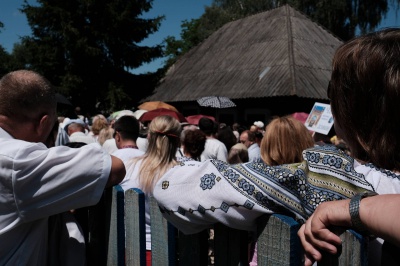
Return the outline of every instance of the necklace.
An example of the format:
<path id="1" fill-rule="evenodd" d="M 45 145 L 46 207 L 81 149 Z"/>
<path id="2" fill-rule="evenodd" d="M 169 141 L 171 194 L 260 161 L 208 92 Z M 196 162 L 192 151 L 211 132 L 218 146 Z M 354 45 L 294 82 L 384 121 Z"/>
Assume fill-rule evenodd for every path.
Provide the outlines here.
<path id="1" fill-rule="evenodd" d="M 135 145 L 125 145 L 121 147 L 121 149 L 128 148 L 138 149 L 139 148 Z"/>

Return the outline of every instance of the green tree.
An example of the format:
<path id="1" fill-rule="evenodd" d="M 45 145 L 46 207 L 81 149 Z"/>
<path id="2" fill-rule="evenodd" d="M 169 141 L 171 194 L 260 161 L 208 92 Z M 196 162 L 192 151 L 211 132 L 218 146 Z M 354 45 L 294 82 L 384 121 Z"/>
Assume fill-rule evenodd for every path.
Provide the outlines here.
<path id="1" fill-rule="evenodd" d="M 388 11 L 388 4 L 392 4 L 394 8 L 398 8 L 400 0 L 335 0 L 283 0 L 279 1 L 273 0 L 214 0 L 210 7 L 206 7 L 204 13 L 200 18 L 182 22 L 181 40 L 170 36 L 165 39 L 165 48 L 164 53 L 168 59 L 165 68 L 166 69 L 175 62 L 177 58 L 201 42 L 226 23 L 254 14 L 276 8 L 282 5 L 287 4 L 304 13 L 312 19 L 326 28 L 343 40 L 347 40 L 355 36 L 357 31 L 363 33 L 374 30 L 379 24 Z"/>
<path id="2" fill-rule="evenodd" d="M 26 60 L 24 64 L 41 73 L 57 86 L 59 91 L 71 97 L 73 103 L 87 109 L 92 110 L 97 106 L 106 111 L 132 107 L 141 99 L 149 94 L 155 86 L 155 77 L 158 73 L 139 75 L 130 74 L 131 70 L 162 56 L 162 45 L 151 47 L 138 45 L 139 43 L 153 33 L 157 31 L 163 18 L 162 16 L 151 19 L 144 19 L 140 16 L 145 12 L 149 11 L 153 0 L 38 0 L 38 6 L 29 5 L 25 0 L 22 10 L 26 15 L 33 33 L 32 37 L 23 37 L 18 53 L 25 56 Z"/>
<path id="3" fill-rule="evenodd" d="M 5 74 L 9 72 L 10 72 L 10 65 L 11 57 L 9 53 L 0 45 L 0 77 L 1 77 Z"/>
<path id="4" fill-rule="evenodd" d="M 11 55 L 5 50 L 3 46 L 0 45 L 0 77 L 9 72 L 10 72 Z M 0 32 L 1 34 L 1 30 L 4 26 L 4 25 L 1 21 L 0 24 Z"/>

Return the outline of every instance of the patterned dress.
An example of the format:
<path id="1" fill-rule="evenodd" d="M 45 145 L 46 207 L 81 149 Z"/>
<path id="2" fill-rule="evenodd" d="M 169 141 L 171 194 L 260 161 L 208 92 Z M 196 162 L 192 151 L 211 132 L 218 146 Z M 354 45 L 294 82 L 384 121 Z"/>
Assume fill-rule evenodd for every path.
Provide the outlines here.
<path id="1" fill-rule="evenodd" d="M 304 161 L 300 163 L 270 167 L 261 161 L 234 165 L 230 165 L 217 160 L 210 160 L 203 162 L 188 161 L 182 162 L 167 172 L 158 182 L 154 190 L 154 195 L 165 218 L 184 233 L 196 233 L 215 223 L 219 222 L 231 227 L 243 230 L 255 230 L 255 219 L 263 214 L 280 213 L 292 215 L 299 220 L 307 219 L 321 202 L 348 198 L 355 194 L 366 190 L 375 191 L 381 194 L 400 193 L 400 177 L 394 173 L 387 170 L 378 169 L 371 164 L 362 165 L 358 162 L 334 146 L 324 146 L 308 149 L 303 152 Z"/>

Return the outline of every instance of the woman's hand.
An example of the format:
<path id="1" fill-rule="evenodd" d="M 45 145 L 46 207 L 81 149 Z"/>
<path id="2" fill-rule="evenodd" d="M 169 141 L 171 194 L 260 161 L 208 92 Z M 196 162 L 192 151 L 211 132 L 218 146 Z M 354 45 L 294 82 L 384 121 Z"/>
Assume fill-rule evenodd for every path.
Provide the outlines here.
<path id="1" fill-rule="evenodd" d="M 349 211 L 349 204 L 350 200 L 341 200 L 339 201 L 326 202 L 319 205 L 312 216 L 302 226 L 298 232 L 301 242 L 305 251 L 305 265 L 310 266 L 316 261 L 320 261 L 322 257 L 321 251 L 325 251 L 332 254 L 337 254 L 337 246 L 341 245 L 341 238 L 332 231 L 332 226 L 351 226 L 351 221 Z"/>

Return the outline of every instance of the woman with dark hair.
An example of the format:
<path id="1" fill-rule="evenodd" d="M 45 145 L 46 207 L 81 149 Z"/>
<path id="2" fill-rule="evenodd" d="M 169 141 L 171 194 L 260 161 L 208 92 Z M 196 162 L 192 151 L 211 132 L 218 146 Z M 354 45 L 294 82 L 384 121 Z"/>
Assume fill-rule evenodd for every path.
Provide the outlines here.
<path id="1" fill-rule="evenodd" d="M 185 164 L 175 167 L 166 173 L 154 187 L 154 194 L 166 219 L 185 233 L 195 233 L 215 223 L 220 222 L 230 227 L 246 230 L 255 230 L 255 221 L 260 215 L 288 211 L 301 221 L 307 220 L 321 202 L 352 198 L 352 216 L 355 221 L 359 221 L 358 210 L 361 200 L 375 192 L 379 194 L 400 194 L 400 80 L 400 29 L 387 29 L 378 32 L 358 37 L 340 46 L 334 55 L 332 74 L 328 94 L 330 98 L 336 133 L 348 143 L 352 157 L 333 146 L 328 145 L 310 148 L 303 151 L 303 161 L 295 164 L 269 166 L 264 162 L 253 162 L 229 166 L 216 160 L 208 160 L 200 165 L 192 164 Z M 322 257 L 308 253 L 307 260 L 308 264 Z M 352 229 L 363 232 L 359 222 L 353 224 Z M 378 254 L 374 254 L 374 259 L 379 260 Z"/>
<path id="2" fill-rule="evenodd" d="M 189 129 L 185 131 L 185 133 L 182 144 L 183 148 L 183 152 L 184 156 L 188 158 L 192 158 L 193 160 L 200 161 L 200 156 L 204 150 L 206 140 L 206 136 L 201 130 L 197 129 Z"/>
<path id="3" fill-rule="evenodd" d="M 231 128 L 224 123 L 220 123 L 218 127 L 217 138 L 220 141 L 224 144 L 228 152 L 228 154 L 231 148 L 231 147 L 237 143 L 237 139 L 233 132 Z"/>

